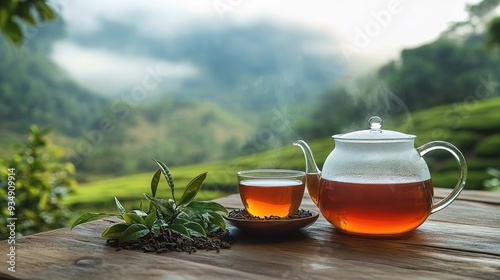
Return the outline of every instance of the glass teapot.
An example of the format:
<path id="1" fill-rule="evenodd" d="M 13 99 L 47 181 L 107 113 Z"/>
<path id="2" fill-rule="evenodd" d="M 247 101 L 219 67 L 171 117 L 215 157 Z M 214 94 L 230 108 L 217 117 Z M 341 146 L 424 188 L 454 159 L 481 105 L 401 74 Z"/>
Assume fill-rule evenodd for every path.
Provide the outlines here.
<path id="1" fill-rule="evenodd" d="M 369 119 L 369 129 L 344 134 L 334 135 L 335 147 L 324 163 L 322 172 L 318 168 L 308 144 L 300 139 L 293 144 L 299 146 L 305 154 L 307 186 L 311 198 L 318 207 L 325 218 L 340 231 L 359 235 L 388 236 L 403 234 L 420 226 L 430 214 L 436 213 L 449 205 L 460 193 L 465 186 L 467 171 L 465 159 L 461 152 L 452 144 L 442 141 L 433 141 L 414 149 L 414 141 L 416 136 L 388 130 L 381 130 L 382 119 L 376 116 Z M 429 170 L 423 156 L 430 151 L 439 149 L 445 150 L 452 154 L 459 164 L 459 177 L 457 183 L 449 196 L 433 204 L 433 187 Z"/>

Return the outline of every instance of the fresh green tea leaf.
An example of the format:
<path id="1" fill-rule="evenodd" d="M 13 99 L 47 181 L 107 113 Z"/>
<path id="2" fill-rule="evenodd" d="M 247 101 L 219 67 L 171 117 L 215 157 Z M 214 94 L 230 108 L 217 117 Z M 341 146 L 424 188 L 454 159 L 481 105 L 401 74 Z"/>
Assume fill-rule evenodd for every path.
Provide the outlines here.
<path id="1" fill-rule="evenodd" d="M 220 227 L 221 229 L 226 230 L 226 224 L 222 216 L 219 214 L 215 212 L 211 212 L 207 213 L 209 221 L 213 224 L 214 224 Z"/>
<path id="2" fill-rule="evenodd" d="M 168 225 L 167 228 L 184 236 L 190 239 L 191 237 L 187 229 L 184 225 L 180 224 L 170 224 L 172 225 Z"/>
<path id="3" fill-rule="evenodd" d="M 119 201 L 116 196 L 114 197 L 116 206 L 118 211 L 121 215 L 125 214 L 127 212 L 120 202 Z"/>
<path id="4" fill-rule="evenodd" d="M 200 224 L 193 222 L 188 222 L 183 224 L 187 229 L 195 233 L 195 235 L 206 237 L 206 233 L 204 229 Z"/>
<path id="5" fill-rule="evenodd" d="M 130 212 L 122 215 L 124 220 L 129 224 L 145 224 L 145 223 L 144 219 L 137 214 L 132 212 Z"/>
<path id="6" fill-rule="evenodd" d="M 130 241 L 140 238 L 148 234 L 150 231 L 145 225 L 141 224 L 132 224 L 122 233 L 119 239 L 119 243 L 121 244 Z"/>
<path id="7" fill-rule="evenodd" d="M 186 187 L 182 196 L 178 203 L 178 205 L 184 205 L 192 201 L 193 198 L 197 195 L 200 190 L 202 186 L 203 181 L 206 179 L 207 173 L 208 172 L 206 172 L 199 175 L 190 181 Z"/>
<path id="8" fill-rule="evenodd" d="M 162 227 L 164 222 L 161 220 L 156 220 L 151 227 L 151 232 L 155 233 L 153 234 L 158 234 L 160 231 L 161 227 Z"/>
<path id="9" fill-rule="evenodd" d="M 71 224 L 70 229 L 71 229 L 78 225 L 88 222 L 100 219 L 104 217 L 116 216 L 116 214 L 100 213 L 95 213 L 87 212 L 89 213 L 85 213 L 80 216 Z"/>
<path id="10" fill-rule="evenodd" d="M 130 225 L 126 223 L 117 223 L 107 228 L 101 235 L 102 238 L 107 239 L 118 239 L 120 238 L 122 234 Z"/>
<path id="11" fill-rule="evenodd" d="M 196 214 L 190 217 L 191 221 L 195 222 L 199 224 L 205 228 L 205 229 L 209 226 L 210 222 L 208 218 L 208 214 L 207 213 L 203 214 Z"/>
<path id="12" fill-rule="evenodd" d="M 187 213 L 183 211 L 181 212 L 177 215 L 178 220 L 179 219 L 184 219 L 188 220 L 192 218 L 192 217 L 187 214 Z"/>
<path id="13" fill-rule="evenodd" d="M 228 214 L 228 212 L 226 208 L 220 204 L 215 202 L 209 201 L 191 201 L 185 208 L 192 212 L 198 214 L 203 214 L 209 212 L 222 212 Z"/>
<path id="14" fill-rule="evenodd" d="M 147 213 L 141 210 L 136 209 L 134 210 L 130 211 L 140 216 L 141 217 L 147 217 L 148 215 Z"/>
<path id="15" fill-rule="evenodd" d="M 153 177 L 152 176 L 151 185 L 151 189 L 152 197 L 155 197 L 156 195 L 157 189 L 160 179 L 161 173 L 161 169 L 158 169 L 155 173 Z"/>
<path id="16" fill-rule="evenodd" d="M 145 221 L 145 225 L 149 228 L 151 228 L 157 219 L 156 211 L 152 211 L 146 218 Z"/>
<path id="17" fill-rule="evenodd" d="M 164 163 L 159 161 L 155 159 L 153 159 L 157 164 L 160 168 L 161 171 L 166 179 L 167 182 L 171 190 L 172 196 L 175 202 L 174 187 L 174 181 L 169 169 Z"/>
<path id="18" fill-rule="evenodd" d="M 190 222 L 190 220 L 188 219 L 178 218 L 177 217 L 173 223 L 178 224 L 184 224 Z"/>
<path id="19" fill-rule="evenodd" d="M 167 201 L 163 199 L 149 196 L 148 194 L 144 193 L 144 195 L 149 202 L 158 210 L 164 215 L 168 217 L 163 217 L 166 219 L 171 216 L 175 213 L 175 206 L 173 200 L 171 201 Z"/>

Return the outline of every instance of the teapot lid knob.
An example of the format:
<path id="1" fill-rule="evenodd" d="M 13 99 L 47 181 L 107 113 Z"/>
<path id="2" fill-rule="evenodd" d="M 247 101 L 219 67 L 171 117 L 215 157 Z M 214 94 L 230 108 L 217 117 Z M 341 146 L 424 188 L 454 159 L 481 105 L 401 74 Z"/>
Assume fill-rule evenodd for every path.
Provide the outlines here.
<path id="1" fill-rule="evenodd" d="M 374 116 L 370 118 L 368 122 L 369 124 L 371 134 L 372 133 L 381 133 L 382 120 L 381 118 L 377 116 Z"/>

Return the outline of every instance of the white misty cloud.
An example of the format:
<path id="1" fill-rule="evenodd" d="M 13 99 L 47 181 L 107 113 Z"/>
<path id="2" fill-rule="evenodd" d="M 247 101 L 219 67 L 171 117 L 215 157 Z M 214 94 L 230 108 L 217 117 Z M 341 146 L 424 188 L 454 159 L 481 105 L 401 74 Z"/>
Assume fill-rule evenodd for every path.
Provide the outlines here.
<path id="1" fill-rule="evenodd" d="M 357 27 L 364 28 L 367 23 L 373 20 L 373 14 L 385 9 L 389 6 L 396 4 L 401 7 L 401 12 L 394 16 L 388 26 L 384 26 L 384 36 L 379 36 L 375 41 L 384 47 L 388 45 L 397 46 L 418 44 L 433 39 L 453 21 L 464 20 L 467 15 L 465 11 L 466 4 L 476 3 L 480 0 L 445 0 L 441 1 L 427 0 L 418 1 L 400 0 L 383 0 L 365 1 L 361 0 L 343 1 L 320 0 L 310 1 L 269 0 L 263 1 L 235 0 L 185 1 L 151 0 L 146 1 L 126 0 L 88 0 L 86 1 L 64 1 L 60 8 L 71 30 L 83 32 L 92 32 L 99 28 L 99 19 L 105 19 L 134 26 L 148 36 L 153 36 L 160 34 L 164 36 L 185 31 L 190 25 L 201 24 L 226 25 L 235 23 L 250 24 L 257 21 L 264 20 L 287 24 L 294 24 L 308 27 L 346 38 L 352 37 Z"/>
<path id="2" fill-rule="evenodd" d="M 59 9 L 66 20 L 69 32 L 86 33 L 91 33 L 98 30 L 102 19 L 127 25 L 132 26 L 147 36 L 155 36 L 159 34 L 164 37 L 170 34 L 176 34 L 183 31 L 186 27 L 203 18 L 213 19 L 217 18 L 215 12 L 212 10 L 210 1 L 192 3 L 192 2 L 156 0 L 141 1 L 131 0 L 108 0 L 104 1 L 100 0 L 74 1 L 60 0 L 66 2 L 60 5 Z"/>
<path id="3" fill-rule="evenodd" d="M 142 82 L 142 78 L 147 74 L 147 69 L 161 69 L 161 72 L 168 72 L 169 76 L 169 88 L 175 87 L 176 83 L 185 78 L 192 77 L 198 74 L 197 68 L 188 63 L 174 63 L 164 60 L 152 59 L 148 57 L 119 55 L 107 50 L 83 48 L 71 42 L 63 41 L 55 44 L 52 55 L 53 60 L 84 86 L 101 93 L 114 93 L 119 90 L 125 90 Z"/>
<path id="4" fill-rule="evenodd" d="M 163 38 L 187 34 L 191 28 L 202 26 L 208 30 L 212 28 L 223 28 L 237 24 L 251 24 L 264 20 L 287 26 L 298 26 L 324 33 L 326 37 L 332 37 L 336 40 L 312 43 L 305 46 L 307 50 L 324 53 L 345 53 L 345 46 L 349 45 L 352 52 L 349 56 L 348 67 L 357 71 L 366 71 L 390 59 L 397 58 L 401 49 L 413 47 L 436 39 L 450 22 L 464 20 L 467 15 L 465 11 L 466 4 L 475 3 L 481 0 L 450 0 L 436 1 L 432 0 L 412 1 L 408 0 L 340 1 L 323 0 L 303 1 L 268 0 L 264 1 L 236 0 L 185 1 L 159 0 L 138 1 L 134 0 L 95 0 L 79 1 L 53 0 L 60 3 L 60 10 L 66 21 L 69 34 L 91 33 L 99 30 L 102 19 L 132 27 L 145 36 Z M 145 65 L 163 63 L 181 78 L 197 74 L 197 69 L 189 63 L 173 64 L 166 61 L 161 62 L 145 57 L 119 56 L 113 53 L 100 50 L 87 49 L 65 42 L 57 44 L 53 57 L 55 61 L 70 72 L 76 79 L 93 88 L 102 91 L 111 91 L 129 86 L 130 82 L 141 78 Z M 386 13 L 391 5 L 399 7 L 396 12 Z"/>

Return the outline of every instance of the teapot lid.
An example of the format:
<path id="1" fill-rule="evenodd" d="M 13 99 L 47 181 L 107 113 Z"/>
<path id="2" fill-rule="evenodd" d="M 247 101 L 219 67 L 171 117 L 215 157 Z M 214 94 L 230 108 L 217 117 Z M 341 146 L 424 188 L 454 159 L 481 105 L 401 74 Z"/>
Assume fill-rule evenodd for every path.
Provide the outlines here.
<path id="1" fill-rule="evenodd" d="M 390 141 L 397 140 L 412 140 L 416 138 L 416 136 L 399 132 L 388 130 L 382 130 L 382 120 L 379 116 L 374 116 L 369 119 L 368 123 L 370 129 L 357 131 L 344 134 L 339 134 L 332 136 L 336 140 L 354 140 L 382 141 L 386 140 Z"/>

